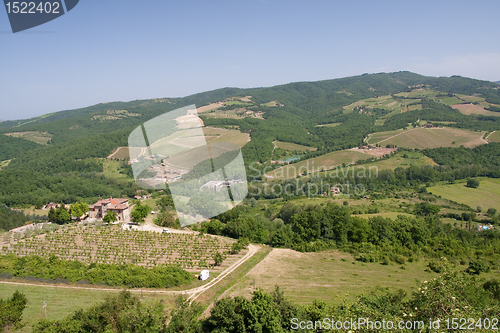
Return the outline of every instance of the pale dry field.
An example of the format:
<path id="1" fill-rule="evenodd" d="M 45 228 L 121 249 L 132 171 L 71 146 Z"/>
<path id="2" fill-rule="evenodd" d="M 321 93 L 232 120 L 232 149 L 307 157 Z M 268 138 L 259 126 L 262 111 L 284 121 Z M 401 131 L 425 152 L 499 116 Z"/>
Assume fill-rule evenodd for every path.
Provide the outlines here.
<path id="1" fill-rule="evenodd" d="M 457 104 L 455 105 L 451 105 L 451 107 L 456 109 L 460 111 L 462 113 L 466 115 L 476 114 L 490 116 L 500 116 L 500 112 L 494 112 L 487 110 L 480 106 L 472 104 Z"/>

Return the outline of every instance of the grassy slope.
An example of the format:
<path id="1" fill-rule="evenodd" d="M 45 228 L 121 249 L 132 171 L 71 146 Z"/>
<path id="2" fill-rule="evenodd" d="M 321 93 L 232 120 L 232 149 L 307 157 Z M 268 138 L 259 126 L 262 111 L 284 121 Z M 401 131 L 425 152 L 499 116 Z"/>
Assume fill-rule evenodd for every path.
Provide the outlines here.
<path id="1" fill-rule="evenodd" d="M 440 196 L 444 198 L 468 205 L 475 209 L 480 204 L 485 212 L 490 207 L 500 210 L 500 179 L 480 178 L 480 186 L 476 189 L 465 187 L 466 181 L 462 181 L 455 184 L 445 184 L 427 188 L 430 193 Z"/>
<path id="2" fill-rule="evenodd" d="M 363 263 L 355 261 L 351 255 L 337 251 L 326 251 L 318 253 L 301 253 L 285 249 L 274 249 L 271 254 L 245 276 L 234 288 L 233 295 L 249 296 L 255 280 L 255 286 L 270 291 L 278 284 L 290 300 L 302 304 L 307 304 L 317 299 L 330 303 L 339 303 L 344 296 L 353 296 L 372 291 L 375 287 L 387 288 L 391 290 L 403 289 L 409 292 L 416 290 L 416 279 L 423 281 L 437 277 L 436 273 L 425 272 L 427 261 L 422 261 L 405 264 L 406 269 L 401 269 L 399 265 L 394 263 L 386 266 L 376 263 Z"/>

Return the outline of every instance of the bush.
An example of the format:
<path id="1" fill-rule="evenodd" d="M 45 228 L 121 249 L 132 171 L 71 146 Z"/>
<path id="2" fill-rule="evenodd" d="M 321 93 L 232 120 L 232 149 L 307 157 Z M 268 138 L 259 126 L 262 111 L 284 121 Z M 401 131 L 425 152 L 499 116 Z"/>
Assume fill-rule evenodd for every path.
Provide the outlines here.
<path id="1" fill-rule="evenodd" d="M 485 260 L 479 259 L 475 259 L 477 260 L 471 260 L 467 269 L 466 272 L 472 275 L 478 275 L 482 273 L 485 273 L 490 271 L 490 265 Z"/>
<path id="2" fill-rule="evenodd" d="M 478 188 L 480 184 L 479 180 L 475 179 L 471 179 L 473 178 L 467 180 L 467 185 L 465 186 L 472 188 Z"/>
<path id="3" fill-rule="evenodd" d="M 430 261 L 428 265 L 429 269 L 437 273 L 443 273 L 445 268 L 445 267 L 442 262 L 438 261 Z"/>

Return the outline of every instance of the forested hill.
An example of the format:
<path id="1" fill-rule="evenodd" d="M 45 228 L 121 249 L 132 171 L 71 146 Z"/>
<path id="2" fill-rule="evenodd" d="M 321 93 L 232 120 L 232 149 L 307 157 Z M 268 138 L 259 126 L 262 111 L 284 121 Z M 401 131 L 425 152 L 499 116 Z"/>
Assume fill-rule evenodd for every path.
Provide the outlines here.
<path id="1" fill-rule="evenodd" d="M 219 101 L 221 106 L 199 115 L 207 126 L 234 127 L 251 134 L 251 141 L 241 148 L 247 164 L 257 161 L 263 165 L 271 160 L 275 148 L 273 142 L 277 141 L 311 147 L 304 159 L 361 145 L 370 133 L 404 128 L 420 119 L 449 122 L 448 126 L 485 131 L 500 131 L 500 117 L 496 116 L 500 106 L 500 89 L 496 83 L 457 76 L 436 78 L 408 72 L 392 73 L 368 74 L 338 79 L 313 82 L 298 82 L 264 88 L 224 88 L 180 98 L 170 98 L 104 103 L 80 109 L 57 112 L 25 120 L 0 122 L 0 135 L 2 146 L 0 156 L 0 202 L 8 205 L 41 204 L 50 201 L 72 202 L 84 199 L 91 201 L 98 197 L 132 195 L 136 189 L 133 184 L 105 178 L 102 158 L 106 157 L 118 147 L 127 145 L 128 134 L 138 125 L 157 116 L 181 107 L 194 104 L 199 108 Z M 450 107 L 450 103 L 480 103 L 489 110 L 483 115 L 466 115 Z M 120 172 L 130 172 L 125 165 Z"/>
<path id="2" fill-rule="evenodd" d="M 80 109 L 57 112 L 26 120 L 8 121 L 0 123 L 0 133 L 30 131 L 47 131 L 53 135 L 52 140 L 53 144 L 76 140 L 97 134 L 108 133 L 115 130 L 132 127 L 161 114 L 193 103 L 198 107 L 234 96 L 252 96 L 252 101 L 262 109 L 265 118 L 279 117 L 297 120 L 297 115 L 302 120 L 317 119 L 333 111 L 338 111 L 341 107 L 361 99 L 401 92 L 410 89 L 407 87 L 423 84 L 444 92 L 471 94 L 481 91 L 491 95 L 491 88 L 499 87 L 491 82 L 458 77 L 442 78 L 427 77 L 408 72 L 369 74 L 345 78 L 313 82 L 298 82 L 266 88 L 253 88 L 249 89 L 225 88 L 201 93 L 182 98 L 164 98 L 126 102 L 103 103 Z M 276 100 L 285 106 L 281 108 L 268 108 L 262 104 Z M 499 91 L 495 91 L 496 98 L 500 99 Z"/>

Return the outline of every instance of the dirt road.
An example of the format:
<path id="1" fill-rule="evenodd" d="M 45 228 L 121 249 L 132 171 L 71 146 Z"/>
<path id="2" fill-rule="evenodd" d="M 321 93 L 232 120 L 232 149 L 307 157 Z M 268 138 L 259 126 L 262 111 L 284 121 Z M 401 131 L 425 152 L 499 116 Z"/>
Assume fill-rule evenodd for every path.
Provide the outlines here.
<path id="1" fill-rule="evenodd" d="M 160 294 L 176 294 L 189 295 L 187 300 L 191 303 L 204 292 L 209 289 L 223 279 L 255 254 L 261 247 L 250 244 L 248 248 L 247 254 L 234 263 L 215 278 L 211 280 L 206 284 L 202 286 L 186 290 L 167 290 L 135 289 L 128 290 L 133 293 L 137 293 L 150 292 Z M 112 291 L 119 292 L 124 289 L 118 288 L 111 288 L 89 287 L 71 286 L 48 284 L 41 284 L 18 282 L 4 281 L 0 281 L 0 284 L 20 285 L 31 286 L 38 286 L 54 288 L 89 290 L 93 290 Z"/>

